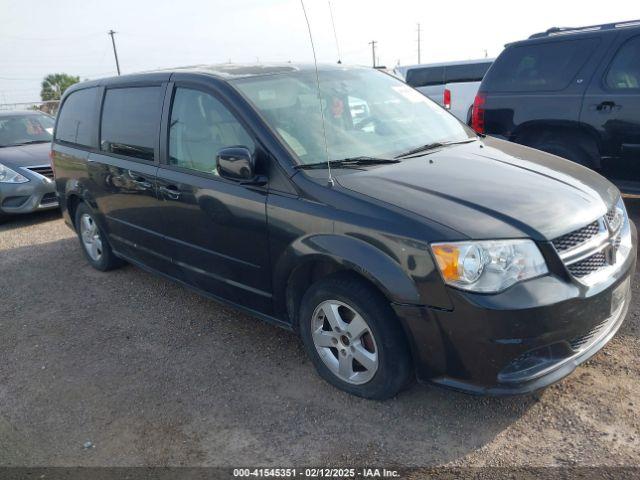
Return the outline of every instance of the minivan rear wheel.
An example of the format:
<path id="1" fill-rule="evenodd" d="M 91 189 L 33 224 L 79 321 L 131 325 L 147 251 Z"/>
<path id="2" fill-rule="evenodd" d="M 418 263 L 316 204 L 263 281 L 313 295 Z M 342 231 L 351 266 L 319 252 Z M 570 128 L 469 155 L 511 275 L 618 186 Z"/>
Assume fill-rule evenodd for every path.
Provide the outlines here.
<path id="1" fill-rule="evenodd" d="M 75 219 L 75 224 L 77 233 L 86 258 L 93 267 L 101 271 L 108 271 L 120 266 L 124 263 L 120 258 L 116 257 L 111 248 L 106 237 L 95 220 L 94 214 L 86 204 L 82 203 L 76 208 Z"/>
<path id="2" fill-rule="evenodd" d="M 361 397 L 380 400 L 393 397 L 406 386 L 412 377 L 412 364 L 406 339 L 403 331 L 388 302 L 378 291 L 363 280 L 348 274 L 337 274 L 325 278 L 312 285 L 303 297 L 299 317 L 299 328 L 306 351 L 321 377 L 331 384 L 342 390 Z"/>

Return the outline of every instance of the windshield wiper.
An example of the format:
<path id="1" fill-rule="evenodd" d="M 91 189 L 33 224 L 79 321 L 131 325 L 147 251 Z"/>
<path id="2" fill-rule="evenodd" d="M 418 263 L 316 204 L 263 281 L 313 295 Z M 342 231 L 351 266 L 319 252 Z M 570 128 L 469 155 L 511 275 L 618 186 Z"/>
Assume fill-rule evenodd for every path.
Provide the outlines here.
<path id="1" fill-rule="evenodd" d="M 346 168 L 365 165 L 388 164 L 399 163 L 400 160 L 371 157 L 365 156 L 360 156 L 356 157 L 350 157 L 338 160 L 332 160 L 328 162 L 320 162 L 308 164 L 300 164 L 295 166 L 296 169 L 320 169 L 327 168 L 328 164 L 332 167 L 339 168 Z"/>
<path id="2" fill-rule="evenodd" d="M 395 156 L 394 159 L 403 158 L 412 155 L 436 149 L 442 147 L 457 144 L 469 143 L 477 140 L 476 138 L 467 139 L 458 141 L 436 142 L 431 143 L 417 147 L 407 151 Z"/>

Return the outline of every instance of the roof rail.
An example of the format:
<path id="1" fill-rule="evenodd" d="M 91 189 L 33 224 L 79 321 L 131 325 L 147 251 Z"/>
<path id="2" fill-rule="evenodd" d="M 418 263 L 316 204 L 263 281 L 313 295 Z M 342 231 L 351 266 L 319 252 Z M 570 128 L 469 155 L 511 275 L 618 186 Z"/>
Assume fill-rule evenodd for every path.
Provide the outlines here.
<path id="1" fill-rule="evenodd" d="M 543 32 L 534 34 L 529 37 L 529 39 L 540 38 L 559 35 L 567 35 L 597 31 L 613 30 L 623 28 L 636 27 L 640 27 L 640 20 L 632 20 L 630 21 L 620 22 L 597 25 L 578 27 L 553 27 Z"/>

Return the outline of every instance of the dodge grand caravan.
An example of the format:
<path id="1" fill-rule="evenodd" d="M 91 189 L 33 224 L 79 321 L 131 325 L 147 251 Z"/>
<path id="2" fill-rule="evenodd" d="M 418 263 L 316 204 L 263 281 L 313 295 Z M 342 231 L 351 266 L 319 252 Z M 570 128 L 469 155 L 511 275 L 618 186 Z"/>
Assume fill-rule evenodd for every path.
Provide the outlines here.
<path id="1" fill-rule="evenodd" d="M 364 67 L 320 66 L 318 79 L 312 66 L 290 64 L 269 66 L 203 66 L 86 82 L 70 87 L 63 98 L 52 147 L 57 189 L 66 222 L 76 230 L 87 261 L 103 272 L 127 262 L 172 279 L 213 298 L 229 303 L 273 323 L 298 332 L 318 374 L 335 386 L 356 395 L 378 399 L 392 397 L 414 377 L 468 392 L 492 394 L 524 393 L 543 387 L 569 374 L 610 340 L 625 318 L 630 299 L 630 278 L 636 262 L 636 233 L 615 186 L 591 170 L 549 154 L 498 139 L 478 136 L 444 109 L 392 76 Z"/>

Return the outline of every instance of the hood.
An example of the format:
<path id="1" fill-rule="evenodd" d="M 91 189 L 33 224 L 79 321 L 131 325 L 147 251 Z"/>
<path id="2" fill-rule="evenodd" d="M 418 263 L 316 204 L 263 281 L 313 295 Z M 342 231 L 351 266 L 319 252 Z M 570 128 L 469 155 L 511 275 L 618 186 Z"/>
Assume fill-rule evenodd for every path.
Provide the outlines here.
<path id="1" fill-rule="evenodd" d="M 42 143 L 18 146 L 6 147 L 0 148 L 0 162 L 10 168 L 17 167 L 21 167 L 45 165 L 50 165 L 49 153 L 51 149 L 51 143 Z"/>
<path id="2" fill-rule="evenodd" d="M 337 176 L 337 180 L 343 187 L 400 207 L 460 232 L 461 236 L 476 239 L 529 237 L 538 240 L 549 240 L 586 225 L 606 212 L 618 200 L 619 192 L 615 186 L 593 171 L 574 163 L 540 151 L 509 142 L 488 137 L 471 143 L 446 147 L 417 158 L 406 159 L 399 163 Z"/>

